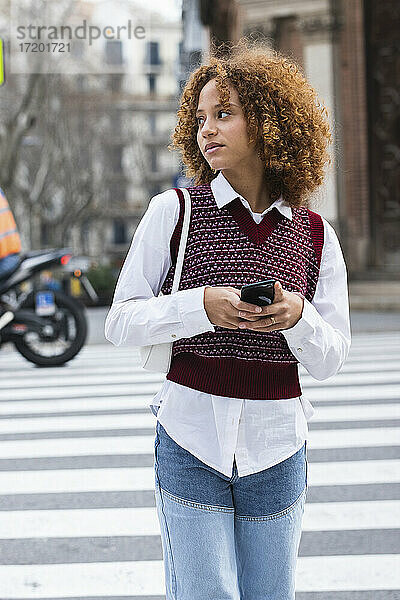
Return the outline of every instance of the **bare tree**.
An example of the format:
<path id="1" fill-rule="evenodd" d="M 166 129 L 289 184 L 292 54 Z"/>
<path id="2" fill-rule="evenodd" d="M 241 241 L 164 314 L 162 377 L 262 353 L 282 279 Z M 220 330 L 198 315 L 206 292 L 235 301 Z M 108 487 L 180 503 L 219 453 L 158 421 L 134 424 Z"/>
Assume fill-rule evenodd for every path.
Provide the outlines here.
<path id="1" fill-rule="evenodd" d="M 105 85 L 107 76 L 94 74 L 88 78 L 100 84 L 98 93 L 91 94 L 90 90 L 82 93 L 78 88 L 76 75 L 34 73 L 28 76 L 16 75 L 10 76 L 0 101 L 3 116 L 0 122 L 0 184 L 7 194 L 26 243 L 31 248 L 37 248 L 43 245 L 68 245 L 71 241 L 71 231 L 78 228 L 85 220 L 100 221 L 115 214 L 115 202 L 111 210 L 106 180 L 109 169 L 106 152 L 110 129 L 110 109 L 112 101 L 104 102 L 104 95 L 109 93 Z M 143 184 L 148 166 L 143 146 L 142 123 L 122 132 L 125 140 L 129 139 L 125 164 L 128 176 L 139 186 Z M 127 209 L 121 206 L 121 215 Z"/>
<path id="2" fill-rule="evenodd" d="M 5 189 L 12 187 L 18 162 L 21 145 L 24 137 L 34 124 L 39 110 L 41 95 L 43 91 L 43 75 L 38 73 L 34 73 L 28 76 L 28 80 L 19 102 L 18 108 L 2 121 L 0 121 L 0 182 Z M 4 105 L 8 104 L 9 108 L 13 107 L 15 103 L 15 96 L 13 103 L 11 99 L 16 90 L 14 86 L 12 91 L 9 87 L 6 98 L 3 97 L 2 107 L 3 107 L 3 116 L 7 112 Z"/>
<path id="3" fill-rule="evenodd" d="M 72 93 L 70 77 L 58 75 L 51 75 L 46 78 L 46 91 L 37 125 L 38 134 L 34 145 L 26 147 L 23 153 L 23 159 L 14 181 L 14 190 L 24 206 L 24 211 L 30 222 L 30 240 L 33 248 L 41 244 L 40 234 L 44 225 L 49 233 L 49 243 L 67 245 L 72 227 L 83 220 L 89 213 L 100 217 L 104 214 L 107 204 L 107 196 L 103 180 L 104 165 L 102 148 L 107 129 L 105 119 L 96 118 L 96 112 L 92 110 L 85 111 L 79 103 L 72 105 L 68 101 Z"/>

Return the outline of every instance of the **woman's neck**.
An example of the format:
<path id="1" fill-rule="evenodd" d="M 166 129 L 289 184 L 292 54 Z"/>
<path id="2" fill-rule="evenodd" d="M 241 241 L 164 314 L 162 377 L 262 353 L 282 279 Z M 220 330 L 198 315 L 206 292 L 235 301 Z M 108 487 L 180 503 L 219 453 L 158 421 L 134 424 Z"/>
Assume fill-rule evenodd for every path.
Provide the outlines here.
<path id="1" fill-rule="evenodd" d="M 253 212 L 261 213 L 272 204 L 270 197 L 270 193 L 263 170 L 254 169 L 255 172 L 250 173 L 245 171 L 241 172 L 233 171 L 229 169 L 221 169 L 221 171 L 234 190 L 244 198 L 247 200 Z"/>

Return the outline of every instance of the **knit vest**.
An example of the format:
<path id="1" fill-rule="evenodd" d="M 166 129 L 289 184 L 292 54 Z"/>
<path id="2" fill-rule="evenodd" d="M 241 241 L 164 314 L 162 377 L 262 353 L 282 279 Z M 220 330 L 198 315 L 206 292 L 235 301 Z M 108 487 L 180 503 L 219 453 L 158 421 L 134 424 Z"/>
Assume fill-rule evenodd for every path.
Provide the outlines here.
<path id="1" fill-rule="evenodd" d="M 310 302 L 313 298 L 318 280 L 323 242 L 323 222 L 319 215 L 303 207 L 292 209 L 292 220 L 285 218 L 275 207 L 266 213 L 260 223 L 256 224 L 249 212 L 238 198 L 219 209 L 214 198 L 210 183 L 188 188 L 192 204 L 189 230 L 179 290 L 190 289 L 206 285 L 215 286 L 229 286 L 239 289 L 245 285 L 269 278 L 274 278 L 280 281 L 284 290 L 299 292 Z M 290 350 L 283 334 L 279 331 L 265 332 L 226 328 L 215 325 L 215 330 L 173 342 L 171 364 L 167 379 L 188 387 L 215 395 L 251 399 L 275 399 L 297 397 L 301 392 L 296 358 Z M 171 294 L 184 213 L 184 200 L 182 192 L 178 190 L 180 209 L 179 218 L 170 242 L 172 264 L 161 288 L 163 294 Z"/>

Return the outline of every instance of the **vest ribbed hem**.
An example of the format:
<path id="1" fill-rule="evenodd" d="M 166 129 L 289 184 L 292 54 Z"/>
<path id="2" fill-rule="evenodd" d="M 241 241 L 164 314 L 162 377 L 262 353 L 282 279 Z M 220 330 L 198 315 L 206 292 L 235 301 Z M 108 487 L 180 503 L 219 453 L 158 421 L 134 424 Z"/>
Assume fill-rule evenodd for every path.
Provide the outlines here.
<path id="1" fill-rule="evenodd" d="M 282 363 L 246 360 L 214 358 L 203 357 L 192 353 L 180 353 L 173 357 L 170 370 L 166 377 L 166 379 L 199 391 L 215 395 L 238 398 L 257 399 L 276 399 L 297 397 L 301 395 L 301 388 L 298 376 L 297 363 Z"/>

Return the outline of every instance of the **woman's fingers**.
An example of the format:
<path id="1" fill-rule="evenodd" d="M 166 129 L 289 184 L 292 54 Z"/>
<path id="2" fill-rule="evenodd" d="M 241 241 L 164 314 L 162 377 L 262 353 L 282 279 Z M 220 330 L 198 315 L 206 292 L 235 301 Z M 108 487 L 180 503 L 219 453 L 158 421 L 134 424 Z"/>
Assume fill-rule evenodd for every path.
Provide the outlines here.
<path id="1" fill-rule="evenodd" d="M 285 328 L 281 322 L 271 315 L 271 317 L 263 317 L 259 318 L 256 322 L 252 323 L 248 322 L 243 322 L 239 326 L 240 329 L 245 329 L 255 331 L 264 332 L 271 331 L 280 330 Z M 274 319 L 274 321 L 270 321 L 272 316 Z"/>

